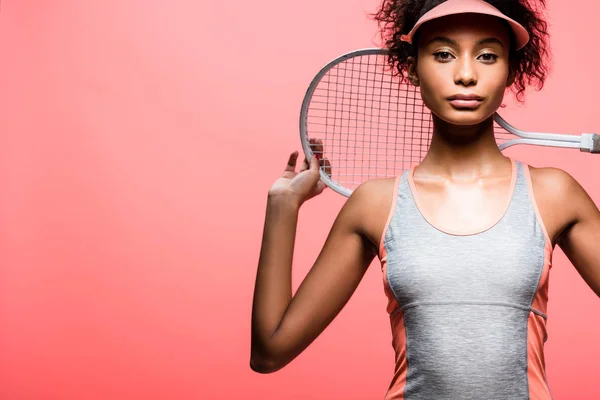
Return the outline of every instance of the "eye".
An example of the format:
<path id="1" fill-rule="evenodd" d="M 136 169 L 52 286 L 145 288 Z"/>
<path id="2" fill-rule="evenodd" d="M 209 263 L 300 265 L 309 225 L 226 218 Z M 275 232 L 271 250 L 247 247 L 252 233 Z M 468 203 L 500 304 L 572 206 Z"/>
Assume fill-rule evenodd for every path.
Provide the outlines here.
<path id="1" fill-rule="evenodd" d="M 491 53 L 485 53 L 481 55 L 478 57 L 484 61 L 493 62 L 497 60 L 498 58 L 499 57 L 495 54 Z"/>
<path id="2" fill-rule="evenodd" d="M 439 51 L 432 54 L 434 55 L 436 60 L 443 61 L 447 61 L 451 59 L 453 57 L 451 53 L 446 51 Z"/>

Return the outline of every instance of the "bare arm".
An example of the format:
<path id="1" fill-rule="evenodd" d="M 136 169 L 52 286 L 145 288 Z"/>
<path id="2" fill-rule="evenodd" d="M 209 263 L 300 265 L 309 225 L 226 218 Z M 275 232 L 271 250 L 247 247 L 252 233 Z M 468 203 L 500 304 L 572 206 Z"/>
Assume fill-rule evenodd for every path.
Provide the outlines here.
<path id="1" fill-rule="evenodd" d="M 590 197 L 577 181 L 565 173 L 560 179 L 566 196 L 564 205 L 570 210 L 571 220 L 569 224 L 560 236 L 557 242 L 582 277 L 595 293 L 600 297 L 600 212 Z"/>
<path id="2" fill-rule="evenodd" d="M 252 316 L 251 369 L 258 372 L 269 373 L 281 369 L 303 351 L 329 324 L 341 310 L 354 292 L 376 254 L 376 248 L 364 235 L 363 228 L 365 212 L 370 206 L 367 183 L 357 189 L 345 204 L 336 219 L 320 254 L 294 296 L 292 298 L 291 279 L 292 257 L 300 202 L 294 194 L 280 194 L 269 197 L 255 288 Z M 306 175 L 313 174 L 312 179 L 318 182 L 318 163 L 314 159 Z"/>

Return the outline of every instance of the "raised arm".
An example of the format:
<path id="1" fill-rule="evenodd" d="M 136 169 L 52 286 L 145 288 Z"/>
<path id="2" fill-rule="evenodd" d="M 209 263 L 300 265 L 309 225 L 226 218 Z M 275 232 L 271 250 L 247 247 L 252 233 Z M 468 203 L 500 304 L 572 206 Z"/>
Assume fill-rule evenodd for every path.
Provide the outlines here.
<path id="1" fill-rule="evenodd" d="M 255 372 L 266 373 L 277 371 L 289 363 L 307 347 L 329 324 L 349 300 L 376 254 L 376 247 L 365 237 L 364 222 L 369 209 L 381 209 L 382 204 L 372 204 L 377 196 L 369 195 L 368 183 L 358 188 L 344 205 L 336 219 L 320 254 L 294 296 L 292 296 L 291 274 L 292 260 L 299 207 L 305 199 L 323 190 L 319 181 L 318 162 L 315 158 L 297 175 L 294 170 L 297 155 L 292 154 L 286 172 L 290 180 L 279 184 L 279 189 L 284 186 L 285 190 L 272 190 L 269 195 L 261 250 L 256 280 L 252 316 L 251 356 L 250 365 Z"/>

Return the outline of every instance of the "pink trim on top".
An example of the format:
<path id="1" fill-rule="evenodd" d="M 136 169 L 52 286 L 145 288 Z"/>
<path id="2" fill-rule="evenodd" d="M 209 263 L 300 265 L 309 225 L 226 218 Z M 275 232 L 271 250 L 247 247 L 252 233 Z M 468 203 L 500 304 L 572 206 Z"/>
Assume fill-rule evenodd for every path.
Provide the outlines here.
<path id="1" fill-rule="evenodd" d="M 390 223 L 397 203 L 398 193 L 398 188 L 400 180 L 401 175 L 397 175 L 394 181 L 394 187 L 392 196 L 393 196 L 391 205 L 385 225 L 380 239 L 379 248 L 379 255 L 381 261 L 385 258 L 384 250 L 385 252 L 384 245 L 384 241 L 386 233 Z"/>
<path id="2" fill-rule="evenodd" d="M 416 165 L 411 168 L 408 175 L 408 183 L 417 209 L 425 221 L 434 228 L 448 235 L 461 236 L 469 236 L 479 234 L 491 229 L 499 223 L 504 217 L 508 211 L 515 192 L 517 176 L 517 166 L 515 160 L 509 158 L 512 169 L 511 181 L 509 187 L 509 194 L 505 203 L 504 212 L 488 227 L 479 231 L 471 232 L 452 229 L 453 230 L 447 230 L 441 229 L 432 223 L 433 218 L 420 206 L 420 198 L 414 182 L 414 172 L 416 168 Z"/>
<path id="3" fill-rule="evenodd" d="M 547 315 L 548 292 L 549 280 L 550 269 L 552 268 L 552 246 L 550 241 L 546 238 L 544 249 L 544 263 L 535 294 L 535 295 L 532 301 L 532 308 L 537 310 Z"/>
<path id="4" fill-rule="evenodd" d="M 387 219 L 380 239 L 379 248 L 379 256 L 381 263 L 383 279 L 384 292 L 388 300 L 388 304 L 386 308 L 387 311 L 392 317 L 396 310 L 399 310 L 397 301 L 392 291 L 387 278 L 387 254 L 384 243 L 386 233 L 388 229 L 396 207 L 398 195 L 398 188 L 401 176 L 401 174 L 395 178 L 391 204 Z"/>
<path id="5" fill-rule="evenodd" d="M 397 313 L 391 316 L 392 340 L 392 345 L 395 351 L 396 355 L 394 374 L 391 385 L 385 395 L 384 400 L 404 400 L 406 387 L 408 367 L 407 356 L 406 324 L 402 311 L 398 311 Z"/>
<path id="6" fill-rule="evenodd" d="M 527 372 L 529 391 L 529 398 L 539 400 L 552 400 L 546 377 L 545 370 L 544 343 L 547 336 L 546 323 L 543 317 L 530 312 L 528 319 L 527 346 Z"/>
<path id="7" fill-rule="evenodd" d="M 528 319 L 528 372 L 529 392 L 530 398 L 541 399 L 552 399 L 548 386 L 545 373 L 544 344 L 547 338 L 546 322 L 544 318 L 531 312 Z M 535 295 L 532 302 L 532 308 L 536 309 L 545 314 L 547 313 L 548 292 L 549 272 L 552 266 L 552 243 L 542 219 L 538 207 L 534 194 L 529 165 L 522 163 L 530 197 L 530 201 L 535 212 L 536 217 L 543 231 L 545 237 L 544 258 L 544 264 Z"/>
<path id="8" fill-rule="evenodd" d="M 541 226 L 544 233 L 545 237 L 548 242 L 552 243 L 540 213 L 539 210 L 533 189 L 533 186 L 530 171 L 529 165 L 523 163 L 524 171 L 528 187 L 530 197 L 532 205 L 539 223 Z"/>

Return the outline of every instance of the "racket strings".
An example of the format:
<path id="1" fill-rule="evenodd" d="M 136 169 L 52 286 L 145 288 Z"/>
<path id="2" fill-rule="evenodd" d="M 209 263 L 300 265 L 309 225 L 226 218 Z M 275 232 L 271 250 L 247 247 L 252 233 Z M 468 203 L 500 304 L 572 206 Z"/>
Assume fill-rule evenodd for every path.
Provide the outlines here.
<path id="1" fill-rule="evenodd" d="M 431 113 L 422 102 L 418 88 L 399 79 L 391 71 L 385 55 L 379 54 L 366 54 L 349 58 L 330 68 L 317 85 L 311 97 L 306 118 L 308 137 L 321 139 L 324 152 L 320 152 L 320 145 L 311 145 L 314 152 L 328 159 L 332 168 L 326 170 L 337 183 L 352 190 L 367 180 L 383 177 L 392 177 L 420 162 L 426 154 L 430 145 L 433 126 Z M 494 132 L 498 146 L 517 137 L 494 122 Z"/>
<path id="2" fill-rule="evenodd" d="M 414 86 L 401 84 L 398 78 L 392 74 L 385 55 L 364 55 L 347 59 L 330 69 L 315 88 L 307 114 L 307 135 L 321 139 L 324 151 L 323 156 L 329 160 L 332 166 L 332 178 L 343 186 L 353 189 L 368 179 L 392 176 L 418 162 L 423 158 L 429 147 L 432 127 L 431 115 L 422 102 L 420 95 Z"/>

